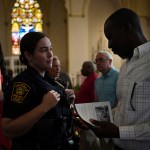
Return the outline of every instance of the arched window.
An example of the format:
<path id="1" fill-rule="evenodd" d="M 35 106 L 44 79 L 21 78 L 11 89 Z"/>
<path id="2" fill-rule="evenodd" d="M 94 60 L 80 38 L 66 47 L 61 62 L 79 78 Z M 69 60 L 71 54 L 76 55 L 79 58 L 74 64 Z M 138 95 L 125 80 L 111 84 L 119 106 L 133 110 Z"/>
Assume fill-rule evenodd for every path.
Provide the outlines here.
<path id="1" fill-rule="evenodd" d="M 39 3 L 35 0 L 16 0 L 12 9 L 12 21 L 11 19 L 12 27 L 12 54 L 18 55 L 19 53 L 19 46 L 21 38 L 27 33 L 30 32 L 39 31 L 37 32 L 42 32 L 42 12 L 41 12 Z"/>

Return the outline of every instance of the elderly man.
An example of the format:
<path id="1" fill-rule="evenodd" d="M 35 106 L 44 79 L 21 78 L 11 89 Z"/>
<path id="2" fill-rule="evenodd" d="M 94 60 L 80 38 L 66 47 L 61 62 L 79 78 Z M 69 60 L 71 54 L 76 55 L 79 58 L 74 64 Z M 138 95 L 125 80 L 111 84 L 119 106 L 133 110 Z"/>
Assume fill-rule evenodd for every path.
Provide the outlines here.
<path id="1" fill-rule="evenodd" d="M 109 52 L 105 51 L 99 51 L 96 56 L 95 63 L 99 72 L 101 72 L 102 76 L 101 76 L 95 80 L 95 94 L 97 99 L 101 102 L 105 101 L 109 101 L 111 106 L 111 108 L 113 108 L 115 107 L 117 103 L 116 94 L 116 83 L 118 79 L 118 70 L 116 70 L 113 66 L 113 58 L 111 54 Z"/>

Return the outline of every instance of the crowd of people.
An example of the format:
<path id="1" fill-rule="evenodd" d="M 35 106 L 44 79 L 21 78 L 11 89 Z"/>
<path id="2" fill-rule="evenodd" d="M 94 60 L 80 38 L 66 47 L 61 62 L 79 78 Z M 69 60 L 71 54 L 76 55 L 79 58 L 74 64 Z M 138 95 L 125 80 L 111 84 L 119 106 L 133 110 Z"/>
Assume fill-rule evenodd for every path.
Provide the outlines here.
<path id="1" fill-rule="evenodd" d="M 0 143 L 0 150 L 53 150 L 108 150 L 150 150 L 150 113 L 149 108 L 150 88 L 150 76 L 149 69 L 150 65 L 149 61 L 150 57 L 150 43 L 144 35 L 140 22 L 139 16 L 133 11 L 127 8 L 121 8 L 108 17 L 104 24 L 104 33 L 108 41 L 108 48 L 112 50 L 116 54 L 125 60 L 119 71 L 113 66 L 113 58 L 110 52 L 101 50 L 96 54 L 94 62 L 89 60 L 82 63 L 81 74 L 86 77 L 80 88 L 76 98 L 74 92 L 69 76 L 65 73 L 61 71 L 61 63 L 58 57 L 53 55 L 52 48 L 52 43 L 46 34 L 39 32 L 30 32 L 24 35 L 20 43 L 20 62 L 27 66 L 26 70 L 19 73 L 16 77 L 12 77 L 12 71 L 10 79 L 6 74 L 6 71 L 3 63 L 1 63 L 1 71 L 3 76 L 2 95 L 3 102 L 1 108 L 1 134 L 5 141 L 4 143 Z M 104 102 L 109 101 L 113 114 L 113 122 L 90 119 L 92 126 L 83 121 L 75 112 L 74 104 L 79 103 L 85 103 Z M 80 141 L 75 141 L 74 134 L 76 128 L 80 128 Z M 1 62 L 4 61 L 2 56 Z"/>

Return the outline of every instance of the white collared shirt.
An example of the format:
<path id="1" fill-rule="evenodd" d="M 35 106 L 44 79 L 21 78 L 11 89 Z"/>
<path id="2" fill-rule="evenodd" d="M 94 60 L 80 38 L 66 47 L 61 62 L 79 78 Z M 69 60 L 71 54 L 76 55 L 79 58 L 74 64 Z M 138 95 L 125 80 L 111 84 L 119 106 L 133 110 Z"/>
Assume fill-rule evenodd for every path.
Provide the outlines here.
<path id="1" fill-rule="evenodd" d="M 127 150 L 150 150 L 150 42 L 148 42 L 136 48 L 135 48 L 133 56 L 130 61 L 127 60 L 122 66 L 120 71 L 118 80 L 117 85 L 117 91 L 118 105 L 115 112 L 114 119 L 114 123 L 118 126 L 119 126 L 120 135 L 120 139 L 114 139 L 114 141 L 119 147 L 124 149 Z"/>

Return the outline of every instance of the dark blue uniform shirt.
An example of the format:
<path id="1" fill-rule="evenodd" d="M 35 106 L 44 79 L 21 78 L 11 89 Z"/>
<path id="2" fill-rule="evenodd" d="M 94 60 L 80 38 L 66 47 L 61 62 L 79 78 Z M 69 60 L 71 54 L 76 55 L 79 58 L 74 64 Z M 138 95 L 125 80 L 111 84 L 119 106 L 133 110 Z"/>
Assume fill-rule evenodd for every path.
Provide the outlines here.
<path id="1" fill-rule="evenodd" d="M 64 118 L 70 117 L 69 110 L 69 105 L 67 101 L 64 89 L 61 88 L 53 81 L 47 76 L 44 78 L 35 70 L 31 67 L 28 67 L 26 70 L 16 76 L 8 85 L 5 91 L 4 96 L 3 114 L 3 118 L 10 118 L 14 119 L 28 112 L 38 105 L 42 102 L 43 97 L 48 91 L 53 90 L 57 91 L 61 96 L 61 98 L 56 107 L 52 109 L 45 115 L 34 125 L 32 129 L 23 135 L 14 139 L 12 139 L 12 143 L 14 143 L 22 146 L 27 150 L 29 146 L 30 147 L 34 146 L 34 145 L 50 147 L 56 147 L 64 143 L 65 138 L 63 123 Z"/>

